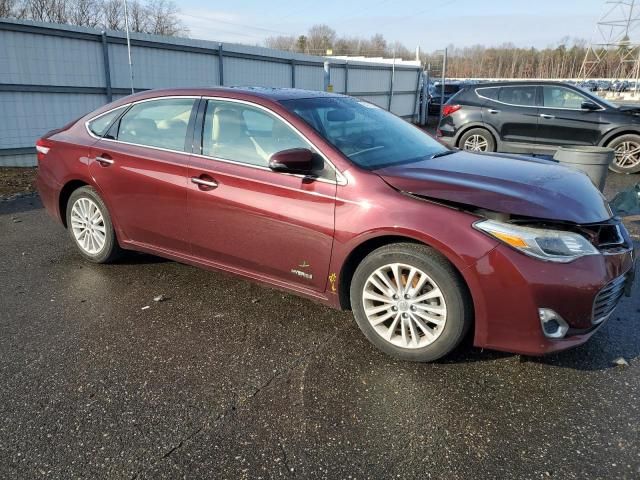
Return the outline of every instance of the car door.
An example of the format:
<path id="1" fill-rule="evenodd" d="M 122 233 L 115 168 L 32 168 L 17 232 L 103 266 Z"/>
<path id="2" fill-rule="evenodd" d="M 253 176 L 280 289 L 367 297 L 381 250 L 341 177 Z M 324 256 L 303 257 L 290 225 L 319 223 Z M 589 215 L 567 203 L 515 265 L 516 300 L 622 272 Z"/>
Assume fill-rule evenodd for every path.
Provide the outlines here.
<path id="1" fill-rule="evenodd" d="M 187 237 L 187 215 L 186 206 L 189 152 L 184 151 L 189 121 L 195 120 L 195 97 L 174 97 L 147 100 L 132 105 L 124 114 L 92 148 L 89 163 L 89 170 L 104 197 L 120 231 L 121 240 L 134 242 L 142 245 L 174 252 L 188 253 L 190 247 Z"/>
<path id="2" fill-rule="evenodd" d="M 476 89 L 477 94 L 486 100 L 482 109 L 483 122 L 492 126 L 498 133 L 502 142 L 525 144 L 533 144 L 537 142 L 538 112 L 536 93 L 536 85 L 515 85 L 509 86 L 480 88 Z"/>
<path id="3" fill-rule="evenodd" d="M 189 170 L 190 183 L 188 192 L 189 228 L 193 255 L 203 261 L 219 265 L 261 279 L 320 292 L 325 290 L 333 240 L 336 186 L 335 172 L 329 168 L 317 179 L 276 172 L 268 169 L 268 158 L 275 152 L 292 148 L 314 148 L 295 129 L 281 118 L 263 107 L 239 101 L 210 99 L 203 102 L 196 134 L 199 153 L 194 154 Z"/>
<path id="4" fill-rule="evenodd" d="M 601 110 L 581 109 L 582 102 L 594 102 L 593 100 L 572 89 L 557 85 L 545 85 L 540 87 L 543 103 L 539 111 L 538 136 L 538 143 L 556 146 L 569 145 L 596 145 L 601 135 Z"/>

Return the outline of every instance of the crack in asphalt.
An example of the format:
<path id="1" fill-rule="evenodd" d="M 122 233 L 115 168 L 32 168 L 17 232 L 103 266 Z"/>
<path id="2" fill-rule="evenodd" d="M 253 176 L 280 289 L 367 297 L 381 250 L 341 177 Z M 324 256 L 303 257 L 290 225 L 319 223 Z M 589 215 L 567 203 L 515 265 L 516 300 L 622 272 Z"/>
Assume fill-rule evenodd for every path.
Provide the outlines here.
<path id="1" fill-rule="evenodd" d="M 290 366 L 279 371 L 277 370 L 264 382 L 254 389 L 252 393 L 238 400 L 234 399 L 225 410 L 217 415 L 211 423 L 212 426 L 227 418 L 232 418 L 239 407 L 244 406 L 258 395 L 262 391 L 266 389 L 276 380 L 287 376 L 293 371 L 301 365 L 305 364 L 310 357 L 331 343 L 346 326 L 342 326 L 336 330 L 334 334 L 326 340 L 318 344 L 296 360 L 292 362 Z M 135 480 L 141 474 L 157 465 L 159 462 L 165 459 L 171 459 L 172 454 L 177 451 L 203 431 L 204 431 L 208 424 L 208 417 L 206 417 L 199 428 L 188 434 L 161 456 L 146 467 L 133 474 L 129 480 Z M 283 460 L 289 476 L 294 470 L 289 463 L 288 457 L 281 442 L 279 446 L 283 454 Z"/>

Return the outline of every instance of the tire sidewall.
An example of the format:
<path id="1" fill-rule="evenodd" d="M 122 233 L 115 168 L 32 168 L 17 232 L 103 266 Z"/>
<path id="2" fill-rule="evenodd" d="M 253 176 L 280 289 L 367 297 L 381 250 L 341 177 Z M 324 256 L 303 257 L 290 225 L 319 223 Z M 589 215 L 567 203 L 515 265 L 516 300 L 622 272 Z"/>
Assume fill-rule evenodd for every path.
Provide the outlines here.
<path id="1" fill-rule="evenodd" d="M 626 141 L 632 141 L 638 143 L 640 146 L 640 135 L 628 134 L 627 135 L 623 135 L 612 140 L 607 146 L 615 150 L 618 145 Z M 635 167 L 625 168 L 619 166 L 614 163 L 616 157 L 609 166 L 609 170 L 618 173 L 628 174 L 640 172 L 640 164 L 636 165 Z"/>
<path id="2" fill-rule="evenodd" d="M 492 134 L 487 130 L 483 128 L 472 128 L 463 134 L 460 138 L 458 144 L 460 149 L 468 152 L 475 153 L 495 152 L 496 148 L 494 139 Z M 473 135 L 480 135 L 487 140 L 487 149 L 483 152 L 475 152 L 471 150 L 465 150 L 464 145 L 467 139 Z"/>
<path id="3" fill-rule="evenodd" d="M 455 349 L 465 336 L 471 324 L 471 307 L 462 283 L 451 265 L 434 251 L 425 256 L 426 249 L 399 246 L 395 248 L 384 248 L 373 252 L 363 260 L 356 270 L 351 285 L 351 306 L 356 322 L 369 341 L 385 353 L 402 360 L 420 362 L 426 362 L 437 360 Z M 383 339 L 376 331 L 365 314 L 362 299 L 362 292 L 368 278 L 377 268 L 391 263 L 402 263 L 417 267 L 430 276 L 442 291 L 447 309 L 447 318 L 444 330 L 434 342 L 424 347 L 416 349 L 407 349 L 399 347 Z"/>
<path id="4" fill-rule="evenodd" d="M 89 261 L 96 263 L 104 263 L 113 258 L 115 252 L 118 247 L 112 222 L 107 207 L 98 193 L 92 187 L 86 186 L 73 191 L 67 203 L 66 218 L 67 227 L 70 235 L 75 245 L 82 256 Z M 81 198 L 88 198 L 94 202 L 98 207 L 102 215 L 105 228 L 105 244 L 102 250 L 96 254 L 91 254 L 87 252 L 80 246 L 73 233 L 71 226 L 71 210 L 76 201 Z"/>

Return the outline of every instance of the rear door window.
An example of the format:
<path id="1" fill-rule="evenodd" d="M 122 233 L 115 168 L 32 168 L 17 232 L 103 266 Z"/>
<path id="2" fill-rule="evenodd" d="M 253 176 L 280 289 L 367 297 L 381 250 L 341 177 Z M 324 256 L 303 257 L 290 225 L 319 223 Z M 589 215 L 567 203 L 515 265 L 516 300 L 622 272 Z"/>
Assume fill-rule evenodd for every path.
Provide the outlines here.
<path id="1" fill-rule="evenodd" d="M 161 148 L 178 151 L 184 151 L 187 129 L 194 102 L 194 98 L 171 98 L 146 101 L 133 105 L 122 118 L 118 129 L 117 140 L 134 144 Z"/>
<path id="2" fill-rule="evenodd" d="M 497 99 L 502 103 L 519 106 L 536 106 L 536 86 L 507 86 L 501 88 Z"/>

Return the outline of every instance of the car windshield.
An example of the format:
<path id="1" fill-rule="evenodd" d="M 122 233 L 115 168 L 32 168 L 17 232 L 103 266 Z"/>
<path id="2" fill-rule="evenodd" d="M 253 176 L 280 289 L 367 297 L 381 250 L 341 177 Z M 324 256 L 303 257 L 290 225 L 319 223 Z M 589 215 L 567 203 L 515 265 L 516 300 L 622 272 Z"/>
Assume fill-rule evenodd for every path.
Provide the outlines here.
<path id="1" fill-rule="evenodd" d="M 304 120 L 329 142 L 360 167 L 371 170 L 389 166 L 419 161 L 448 150 L 422 131 L 403 120 L 370 103 L 347 97 L 316 97 L 281 101 L 284 106 Z"/>

